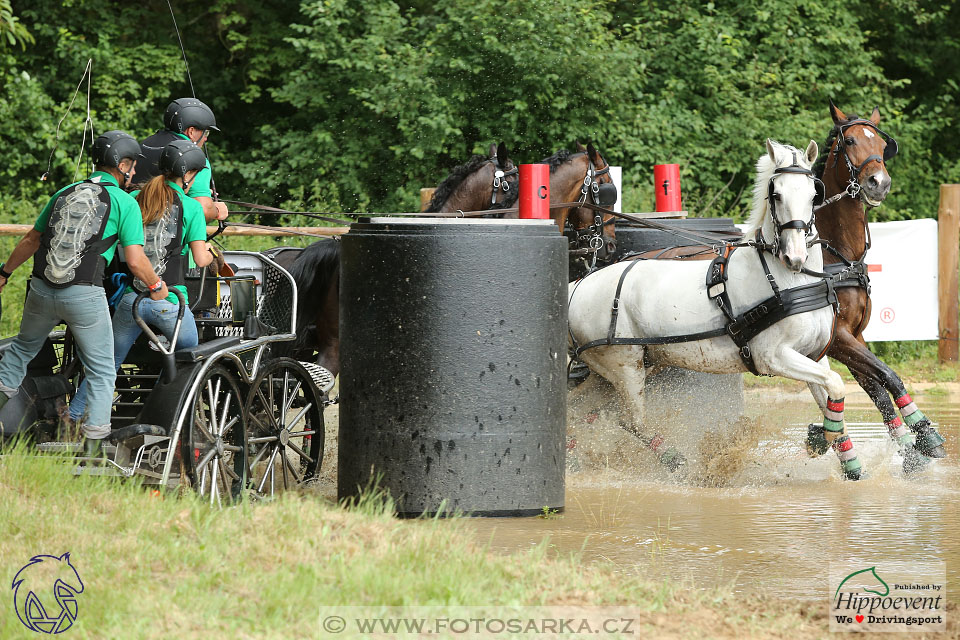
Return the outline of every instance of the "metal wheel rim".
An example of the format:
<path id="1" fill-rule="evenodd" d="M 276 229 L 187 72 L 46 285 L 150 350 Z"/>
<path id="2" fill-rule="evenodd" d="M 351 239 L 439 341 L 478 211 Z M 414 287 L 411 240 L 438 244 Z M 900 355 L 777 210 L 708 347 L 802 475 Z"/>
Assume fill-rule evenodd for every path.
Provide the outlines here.
<path id="1" fill-rule="evenodd" d="M 244 411 L 248 425 L 248 445 L 249 475 L 252 489 L 262 495 L 274 495 L 277 491 L 294 489 L 315 476 L 323 454 L 323 427 L 322 400 L 307 371 L 295 360 L 283 358 L 269 364 L 253 383 Z"/>
<path id="2" fill-rule="evenodd" d="M 215 367 L 207 373 L 195 397 L 189 437 L 183 441 L 187 449 L 184 453 L 188 462 L 188 473 L 198 494 L 212 506 L 221 507 L 239 499 L 246 482 L 246 467 L 245 424 L 239 387 L 233 377 L 224 369 Z"/>

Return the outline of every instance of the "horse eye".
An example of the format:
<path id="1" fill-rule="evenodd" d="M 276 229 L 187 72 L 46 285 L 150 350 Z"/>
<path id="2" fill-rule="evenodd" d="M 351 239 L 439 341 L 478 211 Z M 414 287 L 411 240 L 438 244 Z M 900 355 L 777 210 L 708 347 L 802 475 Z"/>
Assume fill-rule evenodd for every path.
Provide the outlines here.
<path id="1" fill-rule="evenodd" d="M 845 138 L 845 144 L 848 146 L 852 146 L 856 144 L 856 140 L 853 138 Z"/>
<path id="2" fill-rule="evenodd" d="M 781 194 L 776 192 L 773 194 L 773 198 L 778 201 L 781 201 Z"/>

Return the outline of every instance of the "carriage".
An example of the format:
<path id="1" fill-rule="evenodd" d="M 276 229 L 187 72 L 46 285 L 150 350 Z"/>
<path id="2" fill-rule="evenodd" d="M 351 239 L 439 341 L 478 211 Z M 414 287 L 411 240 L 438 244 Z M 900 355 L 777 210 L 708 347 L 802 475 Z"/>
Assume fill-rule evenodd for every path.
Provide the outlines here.
<path id="1" fill-rule="evenodd" d="M 82 445 L 58 430 L 58 409 L 62 411 L 62 399 L 75 391 L 82 373 L 69 331 L 54 331 L 30 366 L 20 392 L 0 410 L 4 440 L 23 435 L 38 452 L 59 453 L 81 474 L 137 477 L 145 484 L 169 488 L 192 487 L 212 504 L 229 502 L 250 491 L 262 496 L 303 484 L 316 476 L 323 456 L 324 440 L 323 410 L 329 403 L 335 375 L 317 364 L 295 360 L 291 346 L 300 328 L 296 326 L 298 295 L 296 282 L 288 271 L 266 254 L 237 251 L 223 253 L 235 273 L 227 277 L 211 275 L 206 269 L 195 269 L 187 273 L 187 286 L 201 339 L 196 347 L 176 350 L 142 321 L 136 311 L 142 294 L 134 306 L 134 315 L 144 331 L 117 374 L 112 421 L 113 431 L 104 448 L 106 459 L 84 458 Z M 0 340 L 0 356 L 14 339 Z M 185 307 L 181 301 L 177 330 Z"/>

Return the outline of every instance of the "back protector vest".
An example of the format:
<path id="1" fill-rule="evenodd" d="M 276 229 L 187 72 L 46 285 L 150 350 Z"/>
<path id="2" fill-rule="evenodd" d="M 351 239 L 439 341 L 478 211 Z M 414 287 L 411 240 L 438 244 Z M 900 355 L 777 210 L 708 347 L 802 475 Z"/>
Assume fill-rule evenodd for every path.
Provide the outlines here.
<path id="1" fill-rule="evenodd" d="M 158 131 L 141 142 L 141 157 L 138 161 L 134 178 L 137 184 L 144 184 L 152 178 L 161 174 L 159 167 L 159 161 L 162 151 L 171 142 L 184 139 L 169 130 L 163 129 Z"/>
<path id="2" fill-rule="evenodd" d="M 110 213 L 111 206 L 109 194 L 104 185 L 89 181 L 85 181 L 68 188 L 61 193 L 53 207 L 34 259 L 33 276 L 39 278 L 52 287 L 63 288 L 76 284 L 102 286 L 105 261 L 100 254 L 110 248 L 117 240 L 116 233 L 104 239 L 103 235 Z"/>
<path id="3" fill-rule="evenodd" d="M 183 209 L 179 194 L 174 193 L 173 201 L 167 211 L 156 221 L 144 226 L 144 251 L 155 273 L 164 280 L 168 287 L 184 284 L 186 263 L 182 254 L 183 242 Z M 142 292 L 147 290 L 148 285 L 131 276 L 130 281 L 135 289 Z"/>

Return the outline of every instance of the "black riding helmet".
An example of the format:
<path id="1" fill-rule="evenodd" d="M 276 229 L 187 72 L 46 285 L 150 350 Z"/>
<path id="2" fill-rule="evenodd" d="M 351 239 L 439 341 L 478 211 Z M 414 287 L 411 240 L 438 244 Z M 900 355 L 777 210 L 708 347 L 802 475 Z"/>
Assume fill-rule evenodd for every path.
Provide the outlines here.
<path id="1" fill-rule="evenodd" d="M 183 178 L 191 170 L 202 170 L 206 165 L 206 157 L 202 149 L 195 144 L 187 140 L 175 140 L 167 145 L 161 152 L 158 165 L 162 174 Z"/>
<path id="2" fill-rule="evenodd" d="M 163 121 L 166 129 L 181 133 L 191 126 L 204 130 L 210 129 L 218 131 L 214 114 L 208 106 L 196 98 L 182 98 L 173 101 L 168 106 L 164 114 Z"/>
<path id="3" fill-rule="evenodd" d="M 92 149 L 92 158 L 96 166 L 116 168 L 123 159 L 137 159 L 140 153 L 139 143 L 130 135 L 120 130 L 113 130 L 101 134 L 94 142 Z"/>

